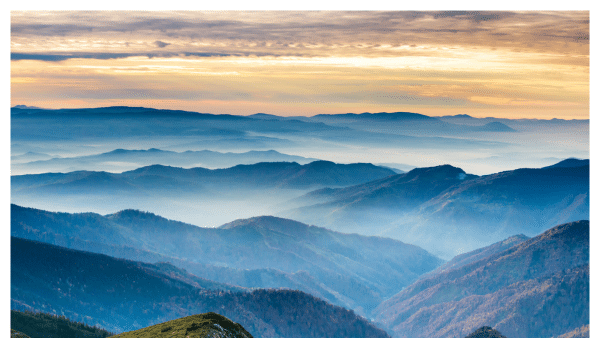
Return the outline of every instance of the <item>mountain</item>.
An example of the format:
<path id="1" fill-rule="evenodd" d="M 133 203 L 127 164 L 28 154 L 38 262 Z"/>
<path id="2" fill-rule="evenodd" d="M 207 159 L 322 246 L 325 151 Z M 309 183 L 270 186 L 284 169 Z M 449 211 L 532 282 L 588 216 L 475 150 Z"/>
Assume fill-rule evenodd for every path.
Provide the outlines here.
<path id="1" fill-rule="evenodd" d="M 588 338 L 590 337 L 590 333 L 589 324 L 587 324 L 568 332 L 557 337 L 558 338 Z"/>
<path id="2" fill-rule="evenodd" d="M 563 126 L 576 125 L 582 125 L 589 124 L 589 119 L 572 119 L 568 120 L 562 119 L 514 119 L 490 117 L 478 118 L 465 114 L 459 114 L 457 115 L 450 115 L 437 117 L 439 120 L 447 122 L 473 126 L 482 126 L 490 123 L 497 122 L 507 125 L 511 127 L 518 126 L 519 129 L 543 126 L 559 125 Z"/>
<path id="3" fill-rule="evenodd" d="M 435 131 L 439 133 L 474 132 L 517 132 L 514 129 L 499 121 L 488 122 L 483 125 L 470 127 L 459 125 L 452 123 L 467 119 L 473 118 L 465 114 L 452 117 L 446 117 L 438 118 L 416 113 L 402 112 L 396 112 L 394 113 L 377 113 L 347 114 L 322 114 L 311 117 L 310 120 L 336 124 L 336 123 L 355 127 L 366 126 L 365 123 L 370 127 L 383 123 L 388 124 L 399 124 L 403 127 L 401 133 L 419 130 L 422 132 L 428 132 Z M 411 130 L 406 130 L 407 126 Z"/>
<path id="4" fill-rule="evenodd" d="M 486 257 L 505 250 L 513 246 L 521 243 L 529 239 L 529 237 L 522 235 L 515 235 L 494 244 L 474 250 L 473 251 L 458 255 L 435 270 L 429 273 L 430 274 L 452 269 L 456 269 Z"/>
<path id="5" fill-rule="evenodd" d="M 317 190 L 290 201 L 289 205 L 296 208 L 283 212 L 278 215 L 340 231 L 389 237 L 418 245 L 443 258 L 450 258 L 454 256 L 517 234 L 532 236 L 556 224 L 589 218 L 589 165 L 568 168 L 560 167 L 536 169 L 520 169 L 482 176 L 469 175 L 461 169 L 446 165 L 429 168 L 418 168 L 405 173 L 346 188 Z"/>
<path id="6" fill-rule="evenodd" d="M 305 164 L 318 160 L 316 159 L 283 154 L 273 150 L 265 151 L 252 151 L 241 153 L 222 153 L 208 150 L 177 152 L 152 148 L 145 150 L 116 149 L 112 151 L 93 155 L 56 158 L 44 154 L 30 153 L 11 157 L 11 175 L 36 174 L 47 172 L 66 172 L 87 170 L 100 171 L 121 172 L 136 169 L 140 167 L 158 164 L 179 167 L 189 167 L 226 168 L 241 164 L 255 164 L 261 162 L 294 162 Z"/>
<path id="7" fill-rule="evenodd" d="M 473 128 L 474 131 L 489 132 L 516 132 L 516 130 L 512 128 L 501 122 L 489 122 L 482 126 Z"/>
<path id="8" fill-rule="evenodd" d="M 453 167 L 449 165 L 427 168 L 417 168 L 403 174 L 399 174 L 362 184 L 341 189 L 328 190 L 327 197 L 333 205 L 338 206 L 362 208 L 375 206 L 379 208 L 392 207 L 411 208 L 436 196 L 446 189 L 463 181 L 477 177 L 473 175 L 468 175 L 462 169 Z M 327 190 L 319 190 L 324 193 Z"/>
<path id="9" fill-rule="evenodd" d="M 537 236 L 499 252 L 493 253 L 474 262 L 424 277 L 381 304 L 375 312 L 377 321 L 394 332 L 394 337 L 451 337 L 464 336 L 482 326 L 490 326 L 509 337 L 517 338 L 558 336 L 589 324 L 589 221 L 579 221 L 556 226 Z"/>
<path id="10" fill-rule="evenodd" d="M 227 318 L 211 311 L 211 313 L 199 314 L 170 321 L 134 331 L 123 333 L 115 336 L 121 338 L 141 338 L 148 337 L 183 338 L 207 338 L 211 337 L 234 338 L 253 338 L 251 334 L 244 329 L 241 325 L 233 322 Z"/>
<path id="11" fill-rule="evenodd" d="M 464 338 L 508 338 L 504 336 L 498 331 L 493 329 L 493 328 L 486 326 L 485 326 L 476 330 Z"/>
<path id="12" fill-rule="evenodd" d="M 469 122 L 472 118 L 467 115 L 459 115 L 451 118 L 443 117 L 433 117 L 417 113 L 403 112 L 396 112 L 392 113 L 333 114 L 322 114 L 311 117 L 309 121 L 315 121 L 362 130 L 376 131 L 391 134 L 411 135 L 416 136 L 420 135 L 437 136 L 456 136 L 469 133 L 492 132 L 517 132 L 514 129 L 499 121 L 493 121 L 480 125 L 474 125 L 470 126 L 462 123 L 465 119 Z"/>
<path id="13" fill-rule="evenodd" d="M 115 332 L 131 331 L 183 317 L 206 312 L 216 312 L 240 324 L 254 336 L 267 338 L 334 337 L 389 337 L 386 333 L 350 311 L 330 304 L 302 292 L 290 290 L 255 290 L 251 292 L 228 292 L 202 289 L 166 275 L 146 268 L 140 263 L 82 251 L 73 250 L 38 242 L 11 237 L 11 309 L 43 310 L 52 313 L 63 313 L 66 317 L 89 324 L 93 324 Z"/>
<path id="14" fill-rule="evenodd" d="M 26 335 L 21 332 L 17 331 L 13 329 L 11 329 L 11 338 L 30 338 L 30 337 Z"/>
<path id="15" fill-rule="evenodd" d="M 266 189 L 275 187 L 305 189 L 315 186 L 346 186 L 369 181 L 375 179 L 395 175 L 394 171 L 367 163 L 339 164 L 327 161 L 315 161 L 304 165 L 293 162 L 264 162 L 248 165 L 239 165 L 229 168 L 213 170 L 199 167 L 187 169 L 161 165 L 152 165 L 117 174 L 91 171 L 78 171 L 62 174 L 17 175 L 11 177 L 11 182 L 14 187 L 13 193 L 36 191 L 47 193 L 56 192 L 68 192 L 72 189 L 77 188 L 77 192 L 82 189 L 92 193 L 105 193 L 113 189 L 128 191 L 149 190 L 158 190 L 162 191 L 168 189 L 178 193 L 182 190 L 187 191 L 195 186 L 225 184 Z"/>
<path id="16" fill-rule="evenodd" d="M 473 119 L 473 117 L 467 114 L 459 114 L 455 115 L 450 115 L 440 116 L 439 118 L 451 119 L 455 118 L 456 119 Z"/>
<path id="17" fill-rule="evenodd" d="M 276 120 L 285 119 L 286 117 L 279 116 L 277 115 L 261 113 L 257 113 L 255 114 L 249 115 L 249 117 L 259 119 L 272 120 L 272 119 Z"/>
<path id="18" fill-rule="evenodd" d="M 21 105 L 16 105 L 13 107 L 11 108 L 24 109 L 43 109 L 38 107 L 33 106 Z"/>
<path id="19" fill-rule="evenodd" d="M 589 159 L 582 159 L 570 158 L 559 162 L 553 165 L 545 167 L 543 168 L 572 168 L 584 166 L 589 166 Z"/>
<path id="20" fill-rule="evenodd" d="M 48 110 L 44 109 L 35 109 L 11 108 L 11 136 L 13 140 L 58 140 L 108 138 L 125 138 L 151 136 L 157 139 L 168 136 L 206 136 L 222 138 L 229 138 L 233 132 L 236 137 L 248 135 L 248 132 L 261 133 L 275 132 L 282 133 L 314 132 L 339 129 L 338 127 L 328 126 L 322 123 L 308 122 L 296 120 L 270 120 L 256 119 L 244 116 L 224 114 L 210 114 L 178 110 L 157 109 L 140 107 L 115 106 L 111 107 Z M 52 130 L 54 126 L 61 126 L 61 133 L 56 133 Z"/>
<path id="21" fill-rule="evenodd" d="M 92 108 L 58 109 L 44 109 L 20 105 L 11 108 L 11 115 L 19 116 L 20 115 L 54 115 L 58 116 L 65 115 L 83 116 L 106 115 L 135 116 L 144 116 L 148 117 L 157 116 L 183 116 L 196 118 L 215 119 L 231 119 L 236 120 L 245 118 L 241 116 L 224 114 L 220 115 L 204 114 L 195 112 L 178 110 L 157 109 L 141 107 L 117 106 Z"/>
<path id="22" fill-rule="evenodd" d="M 407 112 L 363 114 L 319 115 L 311 117 L 296 116 L 292 117 L 258 114 L 251 116 L 241 116 L 154 109 L 139 107 L 106 107 L 89 109 L 11 109 L 11 149 L 18 155 L 29 151 L 64 157 L 73 157 L 108 152 L 117 148 L 134 149 L 146 149 L 155 148 L 179 152 L 207 150 L 229 151 L 268 150 L 346 162 L 354 158 L 373 163 L 384 162 L 406 163 L 419 167 L 444 163 L 451 163 L 478 174 L 523 167 L 541 167 L 549 164 L 542 158 L 564 154 L 585 158 L 589 152 L 589 121 L 484 119 L 469 118 L 475 122 L 467 126 L 459 119 L 450 120 Z M 115 163 L 106 168 L 60 168 L 60 171 L 89 170 L 122 171 L 132 169 L 125 163 Z M 210 165 L 202 164 L 150 163 L 189 167 Z M 15 174 L 40 173 L 44 169 L 40 167 L 33 171 L 18 171 L 15 165 Z M 472 161 L 496 156 L 500 160 L 476 162 Z M 511 128 L 519 132 L 506 132 Z"/>
<path id="23" fill-rule="evenodd" d="M 87 325 L 83 323 L 72 321 L 65 317 L 53 315 L 41 312 L 19 311 L 11 310 L 11 315 L 10 319 L 11 331 L 14 330 L 18 331 L 30 338 L 77 338 L 81 337 L 92 338 L 103 338 L 115 335 L 114 334 L 100 328 Z"/>
<path id="24" fill-rule="evenodd" d="M 11 155 L 11 166 L 15 163 L 20 164 L 24 162 L 35 161 L 45 161 L 53 158 L 53 156 L 43 153 L 39 153 L 30 151 L 23 154 L 15 155 Z"/>
<path id="25" fill-rule="evenodd" d="M 123 258 L 142 260 L 149 263 L 168 262 L 199 277 L 224 283 L 252 287 L 291 287 L 305 291 L 339 305 L 353 309 L 366 316 L 382 301 L 411 283 L 424 273 L 432 270 L 442 264 L 441 260 L 418 247 L 389 239 L 340 233 L 290 220 L 267 216 L 234 221 L 219 228 L 202 228 L 134 210 L 126 210 L 105 216 L 91 213 L 81 214 L 57 213 L 11 205 L 11 235 L 69 247 L 117 255 Z"/>
<path id="26" fill-rule="evenodd" d="M 436 118 L 421 114 L 408 112 L 380 113 L 370 113 L 367 112 L 359 114 L 354 114 L 350 113 L 344 114 L 321 114 L 311 117 L 311 120 L 326 121 L 353 121 L 351 122 L 360 121 L 407 121 L 422 120 L 433 121 L 437 120 Z"/>
<path id="27" fill-rule="evenodd" d="M 110 146 L 125 145 L 138 148 L 142 145 L 164 149 L 181 150 L 241 150 L 274 149 L 279 150 L 292 148 L 303 151 L 322 147 L 325 151 L 354 150 L 358 146 L 375 146 L 383 148 L 450 149 L 492 149 L 502 147 L 503 142 L 447 137 L 440 137 L 435 129 L 427 135 L 420 135 L 419 131 L 431 129 L 438 125 L 461 129 L 462 128 L 424 115 L 411 113 L 371 114 L 369 118 L 347 125 L 335 123 L 339 117 L 327 118 L 327 123 L 321 122 L 320 117 L 306 118 L 265 118 L 261 116 L 252 117 L 221 114 L 207 114 L 174 110 L 165 110 L 137 107 L 105 107 L 84 109 L 60 109 L 56 110 L 11 108 L 11 141 L 36 147 L 40 144 L 47 145 L 80 147 L 84 144 L 94 144 L 104 149 Z M 391 132 L 386 124 L 391 116 L 396 116 L 393 124 L 402 123 L 405 128 L 391 127 Z M 414 123 L 412 137 L 403 134 Z M 374 122 L 376 128 L 370 128 Z"/>
<path id="28" fill-rule="evenodd" d="M 160 165 L 153 165 L 117 174 L 99 171 L 78 171 L 66 173 L 50 173 L 30 175 L 16 175 L 11 177 L 11 202 L 19 204 L 25 204 L 43 209 L 63 210 L 73 212 L 91 211 L 106 214 L 127 208 L 147 210 L 203 227 L 214 227 L 236 219 L 271 214 L 278 204 L 317 188 L 346 186 L 396 174 L 393 170 L 365 163 L 341 164 L 325 161 L 315 161 L 304 165 L 293 162 L 265 162 L 249 165 L 239 165 L 224 169 L 208 169 L 199 167 L 187 169 Z"/>

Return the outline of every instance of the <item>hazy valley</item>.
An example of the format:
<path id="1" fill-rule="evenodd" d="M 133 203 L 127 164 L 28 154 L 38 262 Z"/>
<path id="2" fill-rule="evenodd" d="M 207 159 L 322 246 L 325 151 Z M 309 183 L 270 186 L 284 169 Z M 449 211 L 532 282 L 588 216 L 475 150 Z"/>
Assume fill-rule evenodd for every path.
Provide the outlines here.
<path id="1" fill-rule="evenodd" d="M 587 132 L 562 138 L 557 130 L 587 130 L 590 121 L 478 119 L 467 116 L 430 117 L 413 113 L 325 115 L 303 117 L 215 115 L 128 107 L 69 110 L 12 108 L 11 197 L 11 309 L 57 314 L 116 333 L 138 330 L 141 335 L 164 329 L 177 335 L 191 332 L 236 337 L 453 337 L 497 330 L 507 337 L 550 337 L 587 332 L 589 295 L 589 169 Z M 218 317 L 193 317 L 205 312 L 219 313 Z"/>

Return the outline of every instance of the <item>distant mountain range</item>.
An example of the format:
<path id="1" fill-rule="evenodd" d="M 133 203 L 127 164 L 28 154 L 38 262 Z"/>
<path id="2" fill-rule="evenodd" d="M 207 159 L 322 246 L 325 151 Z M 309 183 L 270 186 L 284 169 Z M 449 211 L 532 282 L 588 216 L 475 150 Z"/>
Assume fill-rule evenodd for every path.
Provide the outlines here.
<path id="1" fill-rule="evenodd" d="M 545 158 L 570 156 L 587 157 L 589 146 L 589 120 L 519 120 L 457 116 L 451 118 L 433 117 L 411 112 L 317 115 L 312 117 L 295 116 L 289 117 L 261 114 L 246 116 L 226 115 L 132 107 L 109 107 L 85 109 L 31 109 L 14 106 L 11 110 L 11 149 L 16 156 L 29 152 L 43 153 L 68 157 L 108 152 L 117 148 L 142 149 L 155 148 L 179 152 L 208 150 L 239 152 L 253 150 L 274 150 L 285 153 L 308 154 L 312 157 L 345 162 L 349 161 L 339 159 L 363 157 L 362 161 L 374 163 L 397 162 L 419 167 L 448 163 L 465 168 L 474 173 L 487 173 L 520 167 L 536 167 L 549 165 Z M 69 170 L 106 170 L 97 168 L 74 168 Z M 20 172 L 16 169 L 16 174 L 41 172 Z M 326 154 L 337 154 L 335 159 Z M 496 159 L 487 162 L 486 157 Z"/>
<path id="2" fill-rule="evenodd" d="M 323 114 L 310 117 L 307 121 L 316 121 L 341 126 L 364 130 L 376 130 L 394 134 L 405 134 L 416 135 L 415 132 L 427 135 L 455 135 L 468 133 L 493 132 L 491 133 L 514 132 L 518 132 L 516 130 L 499 121 L 494 121 L 479 125 L 473 126 L 455 123 L 451 120 L 446 120 L 421 114 L 406 112 L 395 112 L 393 113 L 373 113 L 351 114 Z"/>
<path id="3" fill-rule="evenodd" d="M 316 190 L 289 202 L 298 208 L 281 213 L 282 216 L 340 231 L 382 235 L 415 244 L 443 257 L 447 258 L 516 234 L 535 235 L 555 224 L 589 218 L 589 166 L 586 161 L 566 160 L 548 168 L 536 169 L 520 169 L 482 176 L 469 175 L 461 169 L 447 165 L 428 168 L 417 168 L 405 173 L 346 188 Z"/>
<path id="4" fill-rule="evenodd" d="M 555 118 L 551 119 L 514 119 L 490 117 L 478 118 L 465 114 L 459 114 L 455 115 L 450 115 L 435 117 L 442 121 L 458 124 L 479 126 L 495 122 L 507 123 L 513 125 L 530 123 L 531 124 L 555 124 L 559 123 L 574 124 L 589 124 L 589 119 L 559 119 Z"/>
<path id="5" fill-rule="evenodd" d="M 16 163 L 23 163 L 35 161 L 41 161 L 48 160 L 53 158 L 53 156 L 43 153 L 31 152 L 31 151 L 23 154 L 15 155 L 11 155 L 11 166 Z"/>
<path id="6" fill-rule="evenodd" d="M 40 314 L 19 316 L 21 323 L 42 319 L 42 325 L 24 324 L 10 335 L 16 338 L 50 337 L 60 327 L 83 336 L 106 335 L 75 322 L 82 322 L 115 332 L 132 331 L 122 336 L 212 336 L 280 338 L 313 337 L 476 338 L 589 337 L 589 120 L 476 118 L 465 114 L 435 117 L 409 112 L 316 115 L 311 117 L 259 114 L 244 116 L 119 106 L 85 109 L 43 109 L 22 105 L 11 107 L 11 308 L 66 316 L 56 318 Z M 343 162 L 371 162 L 344 165 L 307 156 Z"/>
<path id="7" fill-rule="evenodd" d="M 472 120 L 478 120 L 466 115 L 458 115 L 455 117 L 446 117 L 438 118 L 416 113 L 406 112 L 381 113 L 339 114 L 321 114 L 310 117 L 297 116 L 289 117 L 283 117 L 274 115 L 262 114 L 251 115 L 250 117 L 259 119 L 270 120 L 288 120 L 292 119 L 310 122 L 320 122 L 337 125 L 342 125 L 360 129 L 367 127 L 371 128 L 375 126 L 383 127 L 383 124 L 388 124 L 392 123 L 397 128 L 401 126 L 403 132 L 407 132 L 406 127 L 412 130 L 419 127 L 422 131 L 429 132 L 435 131 L 439 133 L 476 132 L 517 132 L 503 123 L 498 121 L 492 121 L 476 126 L 466 126 L 461 123 L 457 124 L 453 123 L 453 119 L 462 119 L 469 118 Z"/>
<path id="8" fill-rule="evenodd" d="M 87 170 L 92 171 L 98 171 L 121 172 L 151 165 L 167 165 L 177 167 L 203 167 L 211 169 L 218 168 L 227 168 L 242 164 L 255 164 L 261 162 L 296 162 L 300 164 L 307 164 L 318 159 L 283 154 L 273 150 L 265 151 L 252 151 L 241 153 L 222 153 L 208 150 L 177 152 L 152 148 L 145 150 L 116 149 L 112 151 L 94 155 L 53 158 L 49 155 L 41 153 L 28 153 L 18 156 L 11 156 L 11 174 L 16 175 L 46 173 L 51 172 L 67 172 Z"/>
<path id="9" fill-rule="evenodd" d="M 189 284 L 170 275 L 151 270 L 140 263 L 87 252 L 68 249 L 48 244 L 11 237 L 11 308 L 16 309 L 42 310 L 46 312 L 63 314 L 70 319 L 96 325 L 115 332 L 131 331 L 183 317 L 206 312 L 216 312 L 239 323 L 254 336 L 268 338 L 333 337 L 351 337 L 357 333 L 362 337 L 383 338 L 389 337 L 386 333 L 350 311 L 330 304 L 302 292 L 290 290 L 257 290 L 250 292 L 229 292 L 208 290 Z"/>
<path id="10" fill-rule="evenodd" d="M 278 204 L 317 188 L 326 187 L 342 187 L 397 174 L 394 170 L 365 163 L 342 164 L 326 161 L 315 161 L 304 165 L 294 162 L 265 162 L 222 169 L 193 168 L 187 169 L 161 165 L 153 165 L 119 173 L 111 173 L 100 171 L 78 171 L 66 173 L 49 173 L 29 175 L 15 175 L 11 177 L 11 202 L 19 204 L 24 204 L 40 208 L 76 212 L 94 211 L 105 214 L 128 208 L 147 210 L 197 225 L 214 227 L 233 220 L 274 213 Z"/>
<path id="11" fill-rule="evenodd" d="M 203 228 L 168 220 L 149 213 L 127 210 L 105 216 L 90 213 L 82 214 L 57 213 L 11 205 L 11 236 L 34 240 L 151 263 L 166 262 L 187 270 L 203 280 L 186 277 L 186 283 L 194 283 L 208 289 L 223 289 L 236 291 L 231 284 L 247 287 L 287 287 L 302 290 L 367 316 L 382 301 L 407 286 L 421 275 L 438 267 L 443 261 L 418 247 L 389 239 L 339 233 L 289 220 L 273 217 L 259 217 L 236 221 L 215 229 Z M 166 265 L 162 271 L 178 271 Z M 210 284 L 210 280 L 229 285 Z"/>
<path id="12" fill-rule="evenodd" d="M 264 162 L 247 165 L 239 165 L 229 168 L 213 170 L 199 167 L 187 169 L 161 165 L 152 165 L 121 173 L 112 173 L 92 171 L 79 171 L 62 174 L 56 173 L 12 176 L 13 194 L 38 192 L 43 194 L 66 193 L 110 194 L 116 191 L 122 192 L 141 193 L 145 191 L 158 191 L 178 194 L 193 191 L 200 191 L 211 186 L 222 189 L 225 185 L 258 189 L 287 188 L 305 189 L 321 186 L 347 186 L 397 174 L 393 170 L 365 163 L 345 164 L 337 164 L 327 161 L 315 161 L 304 165 L 293 162 Z"/>
<path id="13" fill-rule="evenodd" d="M 55 110 L 16 108 L 12 107 L 11 112 L 11 140 L 21 142 L 70 142 L 74 140 L 98 140 L 103 143 L 112 140 L 141 140 L 146 141 L 150 136 L 155 143 L 164 144 L 170 143 L 174 147 L 192 149 L 275 149 L 294 147 L 303 148 L 307 143 L 324 145 L 332 142 L 340 144 L 377 146 L 386 148 L 397 147 L 400 143 L 403 147 L 423 149 L 459 147 L 463 149 L 496 148 L 501 146 L 501 142 L 495 142 L 449 137 L 438 137 L 434 134 L 440 131 L 431 129 L 431 122 L 436 126 L 441 125 L 453 133 L 468 132 L 473 128 L 444 122 L 424 115 L 409 113 L 372 114 L 365 118 L 360 119 L 359 123 L 351 122 L 351 126 L 342 125 L 347 121 L 335 115 L 306 118 L 265 118 L 264 114 L 251 117 L 222 114 L 215 115 L 175 110 L 166 110 L 136 107 L 112 107 L 77 109 L 61 109 Z M 408 136 L 398 130 L 409 131 L 405 118 L 392 118 L 398 114 L 407 114 L 411 121 L 422 121 L 410 128 L 422 130 L 424 138 L 416 134 Z M 370 128 L 373 123 L 378 124 L 383 123 L 392 129 Z M 389 126 L 390 119 L 402 126 Z M 362 115 L 350 114 L 353 120 Z M 177 143 L 173 145 L 173 138 L 179 139 Z"/>
<path id="14" fill-rule="evenodd" d="M 509 337 L 518 338 L 541 337 L 554 337 L 571 332 L 581 331 L 589 322 L 589 221 L 578 221 L 557 226 L 529 240 L 509 240 L 513 245 L 502 251 L 492 248 L 485 248 L 476 253 L 478 259 L 463 265 L 448 266 L 436 273 L 427 275 L 380 305 L 375 312 L 377 322 L 394 331 L 394 337 L 453 337 L 464 336 L 481 326 L 490 326 Z M 497 243 L 496 247 L 501 246 L 506 247 L 505 243 Z"/>

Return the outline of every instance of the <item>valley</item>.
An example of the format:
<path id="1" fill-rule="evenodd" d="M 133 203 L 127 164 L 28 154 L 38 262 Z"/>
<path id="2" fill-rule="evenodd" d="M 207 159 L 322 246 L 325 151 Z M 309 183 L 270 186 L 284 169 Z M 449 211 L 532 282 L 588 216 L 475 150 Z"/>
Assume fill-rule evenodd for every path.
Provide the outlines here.
<path id="1" fill-rule="evenodd" d="M 145 331 L 180 319 L 188 332 L 249 337 L 457 337 L 481 332 L 511 337 L 551 337 L 587 331 L 589 296 L 589 159 L 531 156 L 529 163 L 536 166 L 486 173 L 464 157 L 465 169 L 446 163 L 430 166 L 388 157 L 368 157 L 397 145 L 425 153 L 455 146 L 472 151 L 504 152 L 518 143 L 529 126 L 553 127 L 540 121 L 480 120 L 457 117 L 433 118 L 411 113 L 300 117 L 216 115 L 127 107 L 47 111 L 13 108 L 13 145 L 11 185 L 11 309 L 55 314 L 116 333 Z M 229 333 L 197 316 L 211 311 L 242 326 Z M 60 137 L 48 135 L 47 124 L 62 124 Z M 35 122 L 47 125 L 34 133 L 25 126 Z M 327 154 L 353 160 L 334 163 Z M 582 122 L 557 122 L 562 128 Z M 482 133 L 498 133 L 498 137 L 476 136 Z M 503 133 L 521 135 L 508 140 Z M 139 121 L 141 116 L 155 122 Z M 250 147 L 244 152 L 240 142 Z"/>

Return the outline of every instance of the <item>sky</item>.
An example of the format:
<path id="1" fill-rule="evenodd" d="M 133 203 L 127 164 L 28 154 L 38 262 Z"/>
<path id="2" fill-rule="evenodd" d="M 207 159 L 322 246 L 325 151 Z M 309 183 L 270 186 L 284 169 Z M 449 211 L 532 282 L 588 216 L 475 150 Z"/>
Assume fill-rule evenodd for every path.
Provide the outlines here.
<path id="1" fill-rule="evenodd" d="M 346 12 L 318 11 L 185 11 L 181 12 L 101 11 L 11 11 L 11 105 L 26 105 L 47 108 L 70 108 L 124 105 L 244 115 L 263 113 L 287 116 L 346 113 L 407 111 L 434 116 L 465 114 L 479 117 L 588 119 L 590 113 L 589 98 L 589 11 L 503 11 L 481 12 L 354 11 Z"/>

